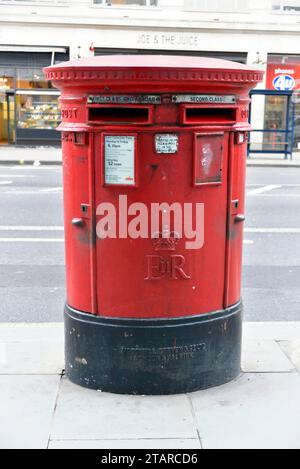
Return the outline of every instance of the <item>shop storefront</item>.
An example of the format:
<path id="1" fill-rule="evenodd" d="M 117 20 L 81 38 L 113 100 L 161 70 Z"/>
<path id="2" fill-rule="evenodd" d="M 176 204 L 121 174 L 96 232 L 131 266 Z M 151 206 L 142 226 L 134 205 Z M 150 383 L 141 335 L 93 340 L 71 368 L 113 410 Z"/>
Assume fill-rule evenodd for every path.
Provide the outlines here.
<path id="1" fill-rule="evenodd" d="M 48 145 L 59 144 L 60 136 L 55 130 L 60 121 L 60 113 L 58 105 L 58 91 L 53 88 L 49 82 L 45 81 L 42 68 L 50 64 L 68 60 L 68 53 L 63 47 L 55 50 L 24 52 L 15 51 L 9 52 L 0 52 L 0 144 L 41 145 Z"/>
<path id="2" fill-rule="evenodd" d="M 291 55 L 269 54 L 267 67 L 266 86 L 267 89 L 279 92 L 265 97 L 264 129 L 274 129 L 273 141 L 277 140 L 279 142 L 284 140 L 284 135 L 276 134 L 276 129 L 290 128 L 292 131 L 292 136 L 293 140 L 292 144 L 294 150 L 300 150 L 300 102 L 298 98 L 300 91 L 300 55 Z M 280 92 L 292 91 L 293 95 L 289 107 L 287 98 Z"/>
<path id="3" fill-rule="evenodd" d="M 248 149 L 248 153 L 260 153 L 283 154 L 285 158 L 292 158 L 292 153 L 300 149 L 300 55 L 268 54 L 266 68 L 266 84 L 265 89 L 256 89 L 251 92 L 251 119 L 252 129 Z"/>
<path id="4" fill-rule="evenodd" d="M 60 113 L 58 103 L 59 92 L 53 88 L 50 83 L 44 80 L 43 67 L 69 59 L 68 49 L 62 47 L 58 48 L 28 47 L 23 50 L 0 51 L 0 144 L 39 145 L 48 145 L 59 144 L 60 136 L 55 130 L 60 121 Z M 247 59 L 247 52 L 205 52 L 194 50 L 145 49 L 105 48 L 97 47 L 94 51 L 94 55 L 117 54 L 155 54 L 209 56 L 246 63 Z"/>

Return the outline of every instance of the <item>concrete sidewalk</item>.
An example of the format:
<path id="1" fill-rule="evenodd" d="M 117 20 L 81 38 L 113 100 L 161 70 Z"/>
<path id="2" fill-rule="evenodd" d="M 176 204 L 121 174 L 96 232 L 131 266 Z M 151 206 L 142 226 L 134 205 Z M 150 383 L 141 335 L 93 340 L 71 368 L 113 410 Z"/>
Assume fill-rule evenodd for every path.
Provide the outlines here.
<path id="1" fill-rule="evenodd" d="M 0 324 L 0 448 L 92 448 L 96 449 L 133 448 L 178 449 L 191 448 L 300 448 L 300 322 L 244 323 L 243 358 L 242 362 L 243 373 L 233 382 L 216 388 L 184 395 L 164 396 L 130 396 L 111 394 L 85 389 L 70 383 L 63 375 L 63 324 Z"/>
<path id="2" fill-rule="evenodd" d="M 247 166 L 262 166 L 285 167 L 300 167 L 300 152 L 294 152 L 292 160 L 288 159 L 284 159 L 283 155 L 265 154 L 251 154 L 251 157 L 247 158 Z"/>
<path id="3" fill-rule="evenodd" d="M 58 165 L 62 164 L 61 147 L 22 147 L 10 145 L 2 146 L 0 146 L 0 164 L 13 165 L 17 165 L 21 164 L 28 165 L 52 165 L 50 164 Z M 247 166 L 263 166 L 296 167 L 300 167 L 300 152 L 294 152 L 292 160 L 285 160 L 282 155 L 268 155 L 252 154 L 250 158 L 247 159 Z"/>
<path id="4" fill-rule="evenodd" d="M 0 146 L 0 165 L 3 164 L 10 165 L 17 164 L 15 165 L 22 164 L 28 165 L 37 164 L 50 164 L 61 165 L 62 163 L 61 149 L 58 145 L 57 147 L 52 146 L 30 147 L 25 147 L 10 145 Z"/>

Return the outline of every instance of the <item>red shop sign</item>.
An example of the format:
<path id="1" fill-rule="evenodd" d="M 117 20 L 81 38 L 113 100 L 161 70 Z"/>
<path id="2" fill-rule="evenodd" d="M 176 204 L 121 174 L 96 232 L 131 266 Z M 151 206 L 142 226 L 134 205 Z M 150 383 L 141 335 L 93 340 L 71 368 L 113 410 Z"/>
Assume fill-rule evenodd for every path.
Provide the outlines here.
<path id="1" fill-rule="evenodd" d="M 267 68 L 266 87 L 268 89 L 277 89 L 278 91 L 293 90 L 300 89 L 300 63 L 298 64 L 268 64 Z"/>

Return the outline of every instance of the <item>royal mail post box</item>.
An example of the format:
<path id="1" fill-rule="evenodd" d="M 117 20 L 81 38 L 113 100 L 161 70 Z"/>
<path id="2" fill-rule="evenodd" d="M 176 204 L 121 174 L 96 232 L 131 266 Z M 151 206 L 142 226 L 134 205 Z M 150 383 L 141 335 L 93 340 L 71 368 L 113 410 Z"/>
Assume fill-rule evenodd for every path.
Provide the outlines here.
<path id="1" fill-rule="evenodd" d="M 245 165 L 248 124 L 249 90 L 262 80 L 262 72 L 231 62 L 204 58 L 159 56 L 126 56 L 97 57 L 63 63 L 45 69 L 46 78 L 61 90 L 61 104 L 62 122 L 59 128 L 62 136 L 67 298 L 65 310 L 66 372 L 71 381 L 86 387 L 117 393 L 150 394 L 165 394 L 187 392 L 225 383 L 238 375 L 240 368 L 242 306 L 240 297 L 244 210 Z"/>

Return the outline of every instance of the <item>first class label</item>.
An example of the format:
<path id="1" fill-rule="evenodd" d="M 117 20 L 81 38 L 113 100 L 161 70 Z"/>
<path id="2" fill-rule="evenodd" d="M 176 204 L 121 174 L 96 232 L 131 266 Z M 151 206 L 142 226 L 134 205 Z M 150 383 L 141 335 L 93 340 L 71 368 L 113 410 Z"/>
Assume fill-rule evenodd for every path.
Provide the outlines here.
<path id="1" fill-rule="evenodd" d="M 109 136 L 105 136 L 104 148 L 105 164 L 105 184 L 124 185 L 135 185 L 135 170 L 134 166 L 135 158 L 135 136 L 123 136 L 111 135 Z"/>
<path id="2" fill-rule="evenodd" d="M 158 95 L 89 95 L 87 100 L 88 104 L 161 104 L 161 97 Z"/>

